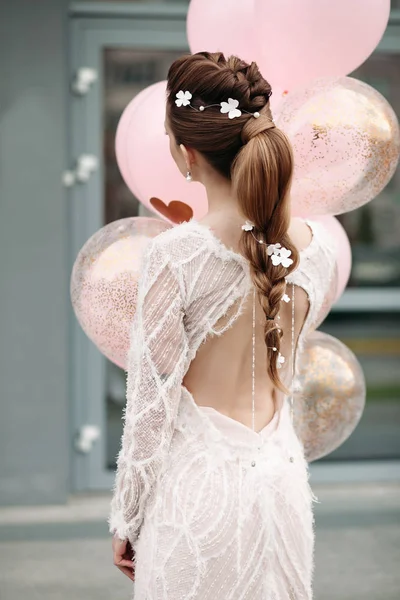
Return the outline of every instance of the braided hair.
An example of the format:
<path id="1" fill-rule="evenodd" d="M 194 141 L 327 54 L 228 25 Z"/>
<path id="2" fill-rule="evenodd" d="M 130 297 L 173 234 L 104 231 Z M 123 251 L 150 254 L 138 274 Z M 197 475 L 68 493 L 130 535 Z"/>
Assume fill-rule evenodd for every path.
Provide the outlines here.
<path id="1" fill-rule="evenodd" d="M 290 206 L 289 193 L 293 170 L 293 157 L 290 144 L 284 133 L 273 124 L 270 107 L 271 86 L 262 76 L 255 61 L 249 64 L 235 56 L 226 57 L 221 53 L 201 52 L 179 58 L 170 67 L 167 79 L 167 112 L 169 125 L 178 145 L 183 144 L 200 152 L 211 166 L 231 183 L 242 213 L 254 226 L 254 236 L 243 230 L 240 242 L 240 250 L 249 262 L 252 279 L 265 316 L 264 337 L 268 355 L 267 367 L 270 378 L 279 389 L 288 393 L 278 375 L 277 358 L 279 354 L 282 331 L 273 319 L 277 315 L 286 284 L 285 277 L 298 266 L 299 254 L 288 235 L 290 220 Z M 267 254 L 265 244 L 258 243 L 260 239 L 267 243 L 279 243 L 291 251 L 292 264 L 287 269 L 281 265 L 274 266 Z M 176 93 L 181 90 L 190 90 L 192 96 L 191 105 L 196 108 L 206 105 L 217 104 L 205 111 L 191 110 L 182 110 L 175 105 Z M 218 110 L 218 103 L 229 98 L 237 99 L 243 115 L 230 120 Z M 263 118 L 253 119 L 254 112 L 259 112 Z"/>

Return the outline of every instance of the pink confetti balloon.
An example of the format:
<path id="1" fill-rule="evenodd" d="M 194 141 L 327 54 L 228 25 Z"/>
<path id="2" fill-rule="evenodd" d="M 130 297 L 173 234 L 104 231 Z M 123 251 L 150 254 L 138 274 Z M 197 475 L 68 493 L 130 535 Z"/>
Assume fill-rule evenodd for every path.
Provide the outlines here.
<path id="1" fill-rule="evenodd" d="M 116 136 L 116 149 L 117 161 L 126 184 L 136 196 L 146 207 L 172 223 L 179 223 L 193 218 L 200 219 L 207 215 L 208 207 L 205 189 L 200 183 L 194 182 L 188 184 L 178 169 L 170 153 L 169 146 L 169 138 L 165 134 L 164 126 L 166 105 L 166 82 L 162 81 L 150 86 L 141 101 L 137 102 L 135 98 L 126 108 L 119 123 Z"/>
<path id="2" fill-rule="evenodd" d="M 79 253 L 73 268 L 70 287 L 72 304 L 77 318 L 84 331 L 102 353 L 111 361 L 120 367 L 125 369 L 130 340 L 130 330 L 136 308 L 137 286 L 143 252 L 149 241 L 160 233 L 170 228 L 170 225 L 159 219 L 142 217 L 132 217 L 112 222 L 98 231 L 88 240 Z"/>
<path id="3" fill-rule="evenodd" d="M 299 367 L 298 390 L 294 395 L 294 425 L 297 433 L 303 444 L 307 460 L 311 462 L 328 454 L 340 446 L 352 433 L 360 420 L 365 406 L 366 386 L 363 371 L 355 355 L 347 346 L 337 339 L 325 333 L 315 331 L 307 336 L 303 352 L 299 358 Z"/>
<path id="4" fill-rule="evenodd" d="M 272 94 L 269 101 L 272 115 L 275 122 L 279 117 L 280 112 L 289 93 L 288 90 L 284 90 L 275 86 L 272 90 Z"/>
<path id="5" fill-rule="evenodd" d="M 345 76 L 353 71 L 364 62 L 377 46 L 386 28 L 390 12 L 390 0 L 255 0 L 255 13 L 254 24 L 260 52 L 259 63 L 262 71 L 273 86 L 290 87 L 290 89 L 303 85 L 318 77 L 327 76 Z M 247 11 L 247 3 L 242 2 L 243 12 Z"/>
<path id="6" fill-rule="evenodd" d="M 336 215 L 353 210 L 369 202 L 379 194 L 391 178 L 398 163 L 400 148 L 399 124 L 392 108 L 382 95 L 369 85 L 352 78 L 326 78 L 314 81 L 309 87 L 290 92 L 281 108 L 277 123 L 287 134 L 293 146 L 295 163 L 295 169 L 292 190 L 292 212 L 293 216 Z"/>
<path id="7" fill-rule="evenodd" d="M 187 35 L 191 53 L 206 51 L 211 52 L 222 51 L 225 56 L 234 55 L 239 57 L 248 62 L 256 60 L 258 45 L 254 33 L 254 0 L 226 0 L 222 1 L 210 0 L 192 0 L 189 6 L 187 21 Z"/>

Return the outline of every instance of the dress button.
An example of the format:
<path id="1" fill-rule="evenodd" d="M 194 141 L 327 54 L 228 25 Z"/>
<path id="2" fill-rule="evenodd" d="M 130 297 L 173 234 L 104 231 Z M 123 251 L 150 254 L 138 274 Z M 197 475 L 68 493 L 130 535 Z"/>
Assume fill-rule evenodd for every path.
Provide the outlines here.
<path id="1" fill-rule="evenodd" d="M 254 461 L 253 462 L 252 460 L 251 465 L 253 468 L 256 464 L 256 462 Z"/>

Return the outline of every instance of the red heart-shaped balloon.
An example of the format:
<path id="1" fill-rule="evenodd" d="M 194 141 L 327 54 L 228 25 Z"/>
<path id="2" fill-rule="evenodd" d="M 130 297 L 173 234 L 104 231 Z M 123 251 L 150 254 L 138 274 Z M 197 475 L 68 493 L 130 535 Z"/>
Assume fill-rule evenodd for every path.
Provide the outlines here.
<path id="1" fill-rule="evenodd" d="M 183 222 L 188 221 L 193 217 L 193 210 L 190 206 L 185 203 L 178 200 L 173 200 L 167 205 L 160 199 L 156 197 L 152 197 L 150 200 L 150 204 L 162 215 L 168 219 L 172 222 L 178 224 Z"/>

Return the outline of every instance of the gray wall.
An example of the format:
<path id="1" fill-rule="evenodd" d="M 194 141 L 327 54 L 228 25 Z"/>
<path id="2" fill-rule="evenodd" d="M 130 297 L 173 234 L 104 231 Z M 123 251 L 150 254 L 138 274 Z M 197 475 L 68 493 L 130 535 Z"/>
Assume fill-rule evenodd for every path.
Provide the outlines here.
<path id="1" fill-rule="evenodd" d="M 61 185 L 61 173 L 66 168 L 67 44 L 67 0 L 0 0 L 0 298 L 0 504 L 29 504 L 65 501 L 69 486 L 68 383 L 68 314 L 67 211 L 65 194 Z"/>

